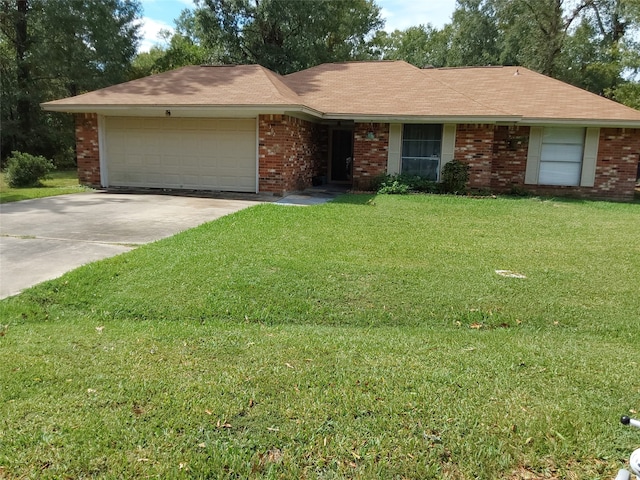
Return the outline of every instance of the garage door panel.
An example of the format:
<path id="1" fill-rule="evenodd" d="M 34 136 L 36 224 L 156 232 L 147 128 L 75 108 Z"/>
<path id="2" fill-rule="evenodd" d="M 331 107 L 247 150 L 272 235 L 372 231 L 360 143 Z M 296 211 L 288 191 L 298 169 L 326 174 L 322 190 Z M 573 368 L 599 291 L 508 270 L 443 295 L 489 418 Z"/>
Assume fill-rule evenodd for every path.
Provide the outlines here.
<path id="1" fill-rule="evenodd" d="M 108 179 L 111 186 L 152 187 L 247 191 L 252 192 L 256 190 L 256 136 L 254 119 L 199 119 L 106 117 L 105 122 L 105 139 Z"/>

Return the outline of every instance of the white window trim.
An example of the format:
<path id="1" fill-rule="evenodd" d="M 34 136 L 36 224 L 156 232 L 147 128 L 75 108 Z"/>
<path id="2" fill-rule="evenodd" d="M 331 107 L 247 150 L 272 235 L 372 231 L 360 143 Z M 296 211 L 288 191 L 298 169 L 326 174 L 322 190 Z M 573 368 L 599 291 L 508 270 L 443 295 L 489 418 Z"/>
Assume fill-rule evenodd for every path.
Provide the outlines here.
<path id="1" fill-rule="evenodd" d="M 100 179 L 101 185 L 104 189 L 109 186 L 108 179 L 108 175 L 107 164 L 108 166 L 107 157 L 108 153 L 106 147 L 106 133 L 105 118 L 102 114 L 97 116 L 98 136 L 99 166 L 100 168 Z"/>
<path id="2" fill-rule="evenodd" d="M 401 173 L 402 155 L 402 135 L 404 124 L 394 123 L 389 125 L 389 141 L 387 165 L 387 173 L 390 175 L 396 175 Z M 455 124 L 443 124 L 441 140 L 441 152 L 438 170 L 438 180 L 440 182 L 441 172 L 445 165 L 454 159 L 457 125 Z"/>
<path id="3" fill-rule="evenodd" d="M 600 127 L 586 127 L 583 153 L 583 157 L 581 167 L 580 187 L 593 187 L 595 184 L 595 179 L 597 159 L 599 145 Z M 525 176 L 525 184 L 532 185 L 543 185 L 539 183 L 540 165 L 544 127 L 531 126 L 530 129 L 529 143 Z"/>
<path id="4" fill-rule="evenodd" d="M 402 138 L 403 124 L 395 123 L 389 125 L 389 144 L 388 148 L 387 171 L 388 175 L 396 175 L 400 173 L 402 148 Z"/>

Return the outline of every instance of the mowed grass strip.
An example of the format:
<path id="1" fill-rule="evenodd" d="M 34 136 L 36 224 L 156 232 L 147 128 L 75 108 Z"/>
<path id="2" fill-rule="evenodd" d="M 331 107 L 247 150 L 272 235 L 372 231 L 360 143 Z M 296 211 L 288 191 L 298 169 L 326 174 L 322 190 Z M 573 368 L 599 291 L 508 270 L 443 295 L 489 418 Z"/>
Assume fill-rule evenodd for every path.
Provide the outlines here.
<path id="1" fill-rule="evenodd" d="M 638 435 L 617 425 L 617 417 L 640 405 L 640 387 L 637 383 L 640 304 L 637 274 L 640 269 L 640 206 L 614 203 L 497 199 L 481 200 L 442 196 L 351 196 L 323 206 L 301 208 L 261 205 L 108 260 L 91 264 L 1 303 L 0 398 L 6 411 L 0 418 L 0 476 L 130 478 L 153 476 L 195 478 L 612 478 L 638 442 Z M 527 278 L 497 276 L 494 270 L 511 270 Z"/>
<path id="2" fill-rule="evenodd" d="M 0 173 L 0 203 L 6 203 L 24 200 L 67 194 L 83 192 L 90 189 L 78 184 L 77 170 L 63 170 L 61 171 L 55 171 L 50 174 L 48 179 L 42 181 L 40 186 L 36 187 L 14 188 L 8 186 L 6 182 L 4 172 Z"/>

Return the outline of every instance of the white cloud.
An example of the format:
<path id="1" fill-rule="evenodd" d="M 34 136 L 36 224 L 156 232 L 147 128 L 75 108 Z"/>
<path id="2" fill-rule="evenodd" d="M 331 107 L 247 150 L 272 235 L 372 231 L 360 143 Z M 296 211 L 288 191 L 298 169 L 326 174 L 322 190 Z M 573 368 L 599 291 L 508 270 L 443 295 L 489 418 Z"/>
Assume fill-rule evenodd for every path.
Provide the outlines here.
<path id="1" fill-rule="evenodd" d="M 172 32 L 175 30 L 170 24 L 147 17 L 142 17 L 140 20 L 141 30 L 140 28 L 141 40 L 138 50 L 140 52 L 147 52 L 154 46 L 164 45 L 167 43 L 161 38 L 160 34 L 161 30 L 168 30 Z"/>

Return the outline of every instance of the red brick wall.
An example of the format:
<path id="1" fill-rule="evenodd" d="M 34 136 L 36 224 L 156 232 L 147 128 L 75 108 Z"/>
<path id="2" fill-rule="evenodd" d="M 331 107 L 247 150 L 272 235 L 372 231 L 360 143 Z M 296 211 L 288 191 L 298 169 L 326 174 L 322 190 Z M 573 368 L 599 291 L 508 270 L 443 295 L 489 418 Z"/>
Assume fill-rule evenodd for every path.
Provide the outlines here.
<path id="1" fill-rule="evenodd" d="M 493 149 L 493 159 L 491 173 L 491 189 L 496 192 L 507 192 L 511 191 L 515 188 L 522 188 L 524 183 L 530 131 L 530 127 L 526 126 L 496 126 L 495 129 Z"/>
<path id="2" fill-rule="evenodd" d="M 580 198 L 599 199 L 622 201 L 631 201 L 634 197 L 635 183 L 640 153 L 640 129 L 601 128 L 600 133 L 594 187 L 547 186 L 541 185 L 524 185 L 524 171 L 511 177 L 512 185 L 491 185 L 497 191 L 508 191 L 513 186 L 517 186 L 528 192 L 538 195 L 551 196 L 564 196 Z M 527 151 L 518 149 L 515 156 L 526 164 Z M 527 141 L 522 144 L 526 145 Z"/>
<path id="3" fill-rule="evenodd" d="M 481 124 L 476 125 L 470 124 L 457 124 L 455 147 L 454 159 L 461 161 L 470 165 L 469 187 L 473 189 L 485 189 L 491 187 L 491 179 L 494 143 L 494 126 Z"/>
<path id="4" fill-rule="evenodd" d="M 598 155 L 598 160 L 596 166 L 595 194 L 618 200 L 633 200 L 638 165 L 640 161 L 640 129 L 627 129 L 603 128 L 600 132 Z"/>
<path id="5" fill-rule="evenodd" d="M 75 114 L 76 151 L 79 182 L 84 185 L 95 187 L 101 187 L 100 170 L 99 137 L 98 130 L 98 120 L 96 114 Z"/>
<path id="6" fill-rule="evenodd" d="M 280 194 L 293 191 L 302 190 L 312 185 L 312 177 L 327 174 L 327 127 L 285 115 L 260 115 L 259 120 L 259 191 Z"/>
<path id="7" fill-rule="evenodd" d="M 353 185 L 354 189 L 368 189 L 373 179 L 377 176 L 387 172 L 388 149 L 389 143 L 389 124 L 385 123 L 356 123 L 354 129 L 354 138 L 353 179 Z M 369 132 L 373 132 L 373 138 L 368 138 Z"/>
<path id="8" fill-rule="evenodd" d="M 496 192 L 507 192 L 518 189 L 538 195 L 617 200 L 631 201 L 634 197 L 635 183 L 640 153 L 640 129 L 627 129 L 605 128 L 601 129 L 594 187 L 583 187 L 528 185 L 524 184 L 530 129 L 525 126 L 458 125 L 456 137 L 455 158 L 471 165 L 469 187 L 474 188 L 489 188 Z"/>

